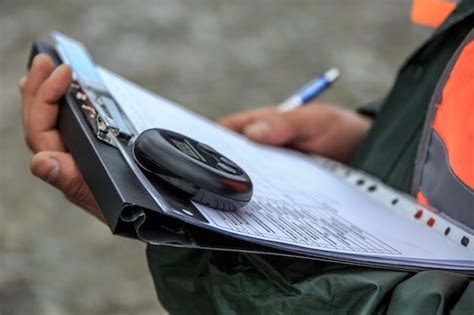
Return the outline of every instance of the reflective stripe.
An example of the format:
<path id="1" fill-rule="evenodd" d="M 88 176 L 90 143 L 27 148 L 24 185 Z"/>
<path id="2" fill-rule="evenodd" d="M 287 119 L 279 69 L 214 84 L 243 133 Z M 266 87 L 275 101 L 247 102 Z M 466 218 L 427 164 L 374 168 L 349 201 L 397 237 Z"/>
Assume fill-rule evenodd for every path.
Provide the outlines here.
<path id="1" fill-rule="evenodd" d="M 422 170 L 420 191 L 429 203 L 439 209 L 448 213 L 450 217 L 474 229 L 474 191 L 461 182 L 457 176 L 452 171 L 448 163 L 448 159 L 444 145 L 441 139 L 436 132 L 433 132 L 431 142 L 428 152 L 427 159 Z"/>
<path id="2" fill-rule="evenodd" d="M 449 164 L 456 175 L 466 184 L 473 189 L 474 185 L 474 40 L 465 46 L 458 58 L 447 80 L 442 92 L 440 105 L 439 103 L 433 124 L 433 128 L 441 138 L 448 152 Z"/>
<path id="3" fill-rule="evenodd" d="M 474 32 L 472 29 L 448 64 L 438 84 L 430 104 L 420 144 L 418 149 L 413 186 L 413 191 L 420 203 L 424 204 L 428 203 L 430 207 L 435 208 L 468 227 L 474 230 L 474 83 Z"/>

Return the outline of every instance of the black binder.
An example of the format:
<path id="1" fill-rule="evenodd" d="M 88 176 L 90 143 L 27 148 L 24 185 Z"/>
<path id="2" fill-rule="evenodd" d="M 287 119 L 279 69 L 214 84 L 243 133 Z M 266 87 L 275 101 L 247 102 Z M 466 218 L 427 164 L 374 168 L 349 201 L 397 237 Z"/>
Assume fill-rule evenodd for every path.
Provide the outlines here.
<path id="1" fill-rule="evenodd" d="M 115 147 L 100 140 L 85 114 L 73 84 L 60 101 L 58 129 L 66 146 L 76 162 L 81 173 L 96 200 L 108 226 L 114 234 L 158 245 L 246 252 L 277 255 L 337 262 L 349 264 L 407 270 L 419 270 L 434 268 L 447 268 L 432 261 L 392 260 L 383 256 L 370 257 L 360 253 L 352 255 L 323 250 L 309 251 L 298 245 L 287 244 L 231 232 L 212 225 L 187 197 L 163 183 L 151 182 L 153 186 L 151 191 L 148 183 L 139 176 L 132 163 L 123 157 L 131 154 L 121 152 Z M 354 170 L 332 161 L 319 161 L 319 166 L 328 168 L 330 173 L 346 184 L 354 185 L 355 189 L 362 189 L 358 183 L 362 178 L 373 186 L 378 186 L 383 196 L 380 206 L 390 210 L 395 208 L 393 200 L 402 200 L 411 206 L 407 209 L 398 208 L 405 215 L 414 211 L 420 207 L 409 196 L 405 196 L 390 188 L 384 188 L 383 183 L 360 171 Z M 30 68 L 33 58 L 41 52 L 50 56 L 58 67 L 63 61 L 53 46 L 43 42 L 34 42 L 28 64 Z M 464 273 L 472 273 L 464 260 L 452 262 L 454 267 L 462 266 Z M 156 198 L 157 194 L 166 202 L 162 210 Z M 437 221 L 444 222 L 442 217 L 437 216 Z M 467 234 L 464 230 L 459 229 L 460 233 Z M 181 211 L 180 215 L 173 213 Z M 384 205 L 385 201 L 391 205 Z"/>
<path id="2" fill-rule="evenodd" d="M 277 249 L 242 240 L 193 225 L 163 214 L 124 160 L 117 149 L 99 140 L 90 127 L 80 108 L 74 94 L 70 88 L 60 101 L 60 107 L 58 123 L 58 129 L 67 148 L 72 155 L 83 177 L 91 191 L 112 233 L 122 236 L 141 240 L 152 244 L 182 247 L 189 247 L 283 255 L 293 257 L 314 258 L 306 255 Z M 167 187 L 155 186 L 159 193 L 171 204 L 194 213 L 199 213 L 189 200 Z M 37 54 L 42 53 L 50 55 L 57 67 L 63 62 L 52 45 L 37 40 L 32 47 L 28 63 L 28 69 Z M 338 261 L 337 258 L 330 261 Z"/>

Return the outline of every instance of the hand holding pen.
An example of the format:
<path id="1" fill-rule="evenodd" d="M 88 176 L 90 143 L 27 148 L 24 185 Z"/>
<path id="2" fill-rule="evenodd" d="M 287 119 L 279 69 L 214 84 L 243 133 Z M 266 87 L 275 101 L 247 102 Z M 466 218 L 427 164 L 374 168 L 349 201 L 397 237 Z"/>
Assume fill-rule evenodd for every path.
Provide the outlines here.
<path id="1" fill-rule="evenodd" d="M 311 101 L 329 87 L 339 76 L 339 70 L 331 69 L 323 75 L 313 80 L 277 107 L 273 106 L 263 107 L 231 115 L 220 119 L 219 123 L 228 128 L 244 135 L 250 139 L 257 142 L 270 145 L 287 147 L 310 154 L 318 154 L 344 162 L 348 162 L 351 158 L 357 147 L 364 137 L 372 124 L 372 120 L 352 110 L 329 104 L 324 104 Z"/>

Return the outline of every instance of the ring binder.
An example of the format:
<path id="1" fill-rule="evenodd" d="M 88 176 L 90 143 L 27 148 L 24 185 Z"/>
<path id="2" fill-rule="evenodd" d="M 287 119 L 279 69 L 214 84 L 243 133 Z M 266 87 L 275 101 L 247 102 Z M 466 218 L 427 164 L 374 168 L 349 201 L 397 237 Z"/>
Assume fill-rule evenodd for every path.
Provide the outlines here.
<path id="1" fill-rule="evenodd" d="M 155 244 L 270 254 L 331 261 L 375 267 L 409 270 L 430 269 L 434 268 L 474 274 L 474 254 L 471 231 L 439 213 L 429 210 L 414 202 L 412 197 L 398 192 L 365 173 L 323 158 L 311 159 L 298 153 L 263 147 L 248 142 L 184 110 L 169 102 L 151 94 L 105 70 L 101 70 L 100 74 L 113 95 L 107 94 L 92 80 L 87 81 L 92 91 L 79 90 L 73 85 L 61 100 L 58 127 L 60 133 L 96 200 L 113 233 Z M 123 157 L 131 156 L 130 147 L 121 145 L 140 130 L 137 121 L 155 110 L 154 101 L 159 101 L 161 113 L 167 113 L 170 117 L 155 117 L 160 124 L 172 124 L 174 114 L 185 122 L 182 129 L 204 134 L 203 130 L 218 133 L 221 141 L 235 152 L 249 150 L 241 155 L 252 163 L 259 154 L 265 156 L 259 164 L 253 165 L 255 174 L 266 168 L 288 168 L 296 162 L 302 170 L 294 169 L 288 177 L 273 179 L 257 177 L 258 198 L 243 211 L 236 213 L 212 211 L 181 196 L 175 192 L 153 182 L 149 188 L 139 175 L 136 164 Z M 138 113 L 139 108 L 123 108 L 126 120 L 119 121 L 110 102 L 116 98 L 121 104 L 130 94 L 142 100 L 144 108 Z M 61 59 L 53 47 L 37 41 L 33 47 L 30 60 L 38 53 L 47 53 L 60 65 Z M 293 185 L 301 184 L 299 189 L 317 187 L 311 190 L 284 192 L 279 189 L 292 180 Z M 309 186 L 289 177 L 297 175 L 302 179 L 315 178 L 316 186 Z M 409 239 L 403 239 L 407 235 L 420 238 L 413 244 Z M 298 194 L 302 201 L 297 203 L 290 193 Z M 97 134 L 112 141 L 112 145 L 99 139 Z M 99 97 L 103 99 L 96 104 L 86 102 Z M 401 230 L 390 231 L 394 221 Z M 365 215 L 375 216 L 374 221 L 364 218 Z"/>

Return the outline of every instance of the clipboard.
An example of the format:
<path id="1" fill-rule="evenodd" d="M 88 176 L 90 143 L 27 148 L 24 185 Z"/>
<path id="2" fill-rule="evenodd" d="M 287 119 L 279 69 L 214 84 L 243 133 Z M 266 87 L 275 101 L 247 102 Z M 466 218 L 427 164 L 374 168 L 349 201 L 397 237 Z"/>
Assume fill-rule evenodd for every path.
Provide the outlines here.
<path id="1" fill-rule="evenodd" d="M 151 244 L 172 246 L 247 252 L 265 254 L 270 254 L 304 258 L 312 258 L 306 255 L 301 255 L 248 242 L 200 228 L 161 214 L 160 210 L 115 148 L 98 139 L 81 111 L 81 104 L 77 99 L 73 90 L 69 89 L 61 100 L 58 121 L 58 129 L 67 148 L 74 158 L 83 177 L 90 189 L 112 233 L 124 237 L 141 240 Z M 35 56 L 41 53 L 49 55 L 57 67 L 63 63 L 54 46 L 43 41 L 35 41 L 32 46 L 28 61 L 28 70 Z M 196 211 L 194 207 L 188 200 L 165 187 L 160 187 L 159 192 L 164 196 L 168 196 L 168 201 L 188 211 Z"/>
<path id="2" fill-rule="evenodd" d="M 97 131 L 93 129 L 84 113 L 81 98 L 78 94 L 77 86 L 73 84 L 60 101 L 58 129 L 66 146 L 74 158 L 80 171 L 96 200 L 113 234 L 140 240 L 153 244 L 170 246 L 246 252 L 339 262 L 348 264 L 407 270 L 418 270 L 426 268 L 411 262 L 399 262 L 387 265 L 383 260 L 366 259 L 362 256 L 357 258 L 321 252 L 314 254 L 288 246 L 283 246 L 257 241 L 250 237 L 236 237 L 231 233 L 221 232 L 201 227 L 196 221 L 207 220 L 195 205 L 183 196 L 167 187 L 153 183 L 153 190 L 176 210 L 191 214 L 191 220 L 188 215 L 182 219 L 168 214 L 150 193 L 149 189 L 118 150 L 98 138 Z M 359 189 L 371 191 L 370 187 L 376 184 L 379 188 L 374 198 L 383 203 L 392 203 L 400 214 L 412 220 L 416 206 L 411 197 L 403 195 L 364 173 L 322 158 L 313 161 L 351 185 L 356 185 Z M 40 53 L 48 54 L 58 66 L 63 61 L 53 45 L 38 41 L 33 44 L 28 64 L 30 68 L 33 57 Z M 466 233 L 461 229 L 453 229 L 455 237 L 465 237 Z M 453 224 L 447 219 L 432 213 L 443 224 Z M 359 185 L 361 179 L 372 185 Z M 472 241 L 467 247 L 472 251 Z"/>

